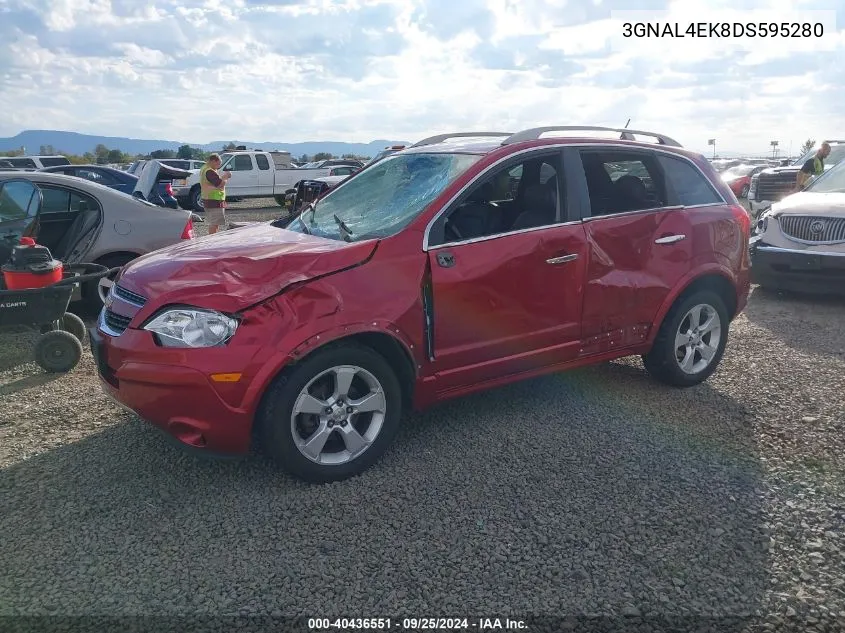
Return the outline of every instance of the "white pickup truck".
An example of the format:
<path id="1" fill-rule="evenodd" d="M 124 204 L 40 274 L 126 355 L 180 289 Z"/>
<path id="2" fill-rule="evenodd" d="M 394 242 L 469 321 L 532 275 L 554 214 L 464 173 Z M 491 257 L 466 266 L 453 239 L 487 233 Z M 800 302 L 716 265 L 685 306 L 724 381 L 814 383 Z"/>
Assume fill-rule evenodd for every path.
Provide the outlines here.
<path id="1" fill-rule="evenodd" d="M 285 195 L 300 180 L 331 176 L 338 166 L 329 166 L 313 169 L 296 168 L 292 166 L 290 152 L 269 152 L 248 150 L 221 152 L 223 163 L 220 171 L 229 171 L 232 175 L 226 186 L 227 199 L 265 198 L 273 197 L 279 205 L 284 206 Z M 186 180 L 174 180 L 172 184 L 173 194 L 183 208 L 203 212 L 199 181 L 199 170 L 195 170 Z"/>

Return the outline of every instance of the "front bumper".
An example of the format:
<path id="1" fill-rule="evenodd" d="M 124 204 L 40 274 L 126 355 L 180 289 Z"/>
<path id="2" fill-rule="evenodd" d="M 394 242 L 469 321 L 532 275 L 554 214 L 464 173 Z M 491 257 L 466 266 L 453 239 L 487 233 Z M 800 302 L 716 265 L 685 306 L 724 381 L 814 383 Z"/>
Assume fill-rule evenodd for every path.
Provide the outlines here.
<path id="1" fill-rule="evenodd" d="M 244 405 L 244 383 L 213 383 L 210 376 L 216 369 L 197 367 L 186 361 L 189 355 L 157 346 L 148 332 L 128 329 L 118 336 L 112 336 L 102 331 L 102 315 L 99 325 L 89 329 L 89 339 L 101 384 L 105 392 L 120 405 L 172 436 L 184 445 L 215 454 L 240 455 L 248 453 L 251 443 L 253 413 L 250 407 Z M 223 361 L 229 372 L 236 359 Z M 221 364 L 212 360 L 211 366 Z"/>
<path id="2" fill-rule="evenodd" d="M 799 250 L 776 247 L 758 241 L 752 241 L 750 248 L 751 264 L 751 282 L 769 288 L 791 291 L 841 295 L 845 297 L 845 252 Z"/>

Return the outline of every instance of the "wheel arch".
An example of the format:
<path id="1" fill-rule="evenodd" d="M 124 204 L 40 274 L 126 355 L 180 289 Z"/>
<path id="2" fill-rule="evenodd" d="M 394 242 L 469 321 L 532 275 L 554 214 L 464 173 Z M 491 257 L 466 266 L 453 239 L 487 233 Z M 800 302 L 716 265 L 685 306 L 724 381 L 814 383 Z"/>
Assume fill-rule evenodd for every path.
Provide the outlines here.
<path id="1" fill-rule="evenodd" d="M 341 332 L 316 335 L 304 341 L 260 377 L 257 388 L 258 397 L 254 399 L 253 415 L 261 410 L 265 399 L 272 384 L 279 376 L 291 370 L 306 359 L 328 348 L 353 343 L 366 347 L 381 355 L 395 372 L 402 391 L 403 408 L 409 407 L 413 400 L 415 384 L 418 375 L 416 362 L 412 352 L 413 345 L 404 339 L 397 328 L 383 329 L 366 328 L 356 329 L 350 326 Z"/>
<path id="2" fill-rule="evenodd" d="M 660 308 L 649 336 L 649 346 L 653 343 L 663 322 L 673 305 L 683 298 L 695 292 L 703 290 L 708 290 L 716 293 L 724 302 L 730 321 L 736 316 L 738 306 L 737 287 L 731 275 L 726 271 L 720 268 L 711 268 L 690 276 L 676 288 L 675 292 L 669 295 Z"/>

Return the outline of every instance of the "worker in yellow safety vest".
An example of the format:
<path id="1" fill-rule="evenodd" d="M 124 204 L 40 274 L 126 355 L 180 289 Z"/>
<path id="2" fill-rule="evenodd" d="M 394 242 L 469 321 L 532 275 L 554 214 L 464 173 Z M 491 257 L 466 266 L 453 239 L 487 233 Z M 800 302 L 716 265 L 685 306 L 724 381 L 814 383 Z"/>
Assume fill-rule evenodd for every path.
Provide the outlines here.
<path id="1" fill-rule="evenodd" d="M 796 179 L 797 190 L 803 189 L 809 179 L 813 177 L 821 175 L 824 171 L 824 159 L 831 153 L 831 146 L 826 142 L 821 145 L 813 158 L 809 159 L 804 163 L 799 172 Z"/>
<path id="2" fill-rule="evenodd" d="M 231 172 L 226 171 L 221 175 L 218 171 L 223 163 L 218 153 L 213 153 L 208 158 L 199 175 L 200 181 L 200 193 L 206 220 L 209 226 L 209 234 L 216 233 L 220 227 L 226 228 L 227 221 L 225 212 L 226 204 L 226 196 L 225 189 L 227 181 L 231 178 Z"/>

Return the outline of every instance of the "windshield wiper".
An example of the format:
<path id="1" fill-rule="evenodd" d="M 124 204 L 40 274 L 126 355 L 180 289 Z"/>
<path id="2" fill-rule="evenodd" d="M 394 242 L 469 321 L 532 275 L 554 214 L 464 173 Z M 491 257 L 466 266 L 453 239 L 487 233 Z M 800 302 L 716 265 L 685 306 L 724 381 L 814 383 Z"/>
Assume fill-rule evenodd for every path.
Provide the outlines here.
<path id="1" fill-rule="evenodd" d="M 345 241 L 349 241 L 353 233 L 343 221 L 335 214 L 332 216 L 339 227 L 345 234 L 343 238 Z"/>

